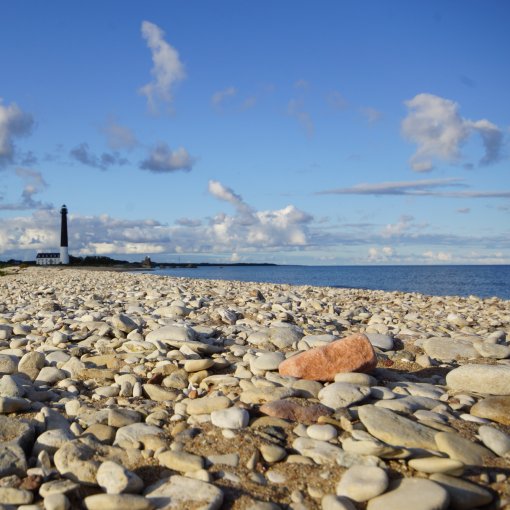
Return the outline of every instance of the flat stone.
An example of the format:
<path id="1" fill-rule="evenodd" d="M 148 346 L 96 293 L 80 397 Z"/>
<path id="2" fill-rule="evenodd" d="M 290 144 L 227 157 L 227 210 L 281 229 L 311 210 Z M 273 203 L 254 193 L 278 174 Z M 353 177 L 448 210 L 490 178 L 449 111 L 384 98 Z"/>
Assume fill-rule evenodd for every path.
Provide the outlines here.
<path id="1" fill-rule="evenodd" d="M 487 419 L 505 425 L 510 425 L 510 396 L 495 396 L 493 397 L 488 397 L 482 400 L 481 400 L 471 407 L 470 414 L 478 417 Z"/>
<path id="2" fill-rule="evenodd" d="M 473 392 L 482 394 L 499 395 L 510 395 L 510 366 L 498 365 L 490 365 L 468 364 L 454 369 L 447 374 L 446 379 L 447 386 L 453 390 Z"/>
<path id="3" fill-rule="evenodd" d="M 467 510 L 484 506 L 492 502 L 493 497 L 490 491 L 480 486 L 462 479 L 444 474 L 433 474 L 429 478 L 447 490 L 450 497 L 450 508 L 453 510 Z"/>
<path id="4" fill-rule="evenodd" d="M 151 436 L 149 435 L 159 436 L 163 434 L 163 430 L 158 427 L 144 423 L 135 423 L 119 428 L 117 431 L 114 443 L 115 444 L 125 441 L 128 442 L 138 442 L 144 436 Z"/>
<path id="5" fill-rule="evenodd" d="M 372 345 L 366 336 L 362 334 L 355 334 L 343 339 L 332 342 L 326 346 L 314 348 L 291 357 L 280 364 L 279 371 L 281 375 L 321 381 L 333 381 L 336 374 L 340 372 L 370 372 L 376 367 L 377 361 Z"/>
<path id="6" fill-rule="evenodd" d="M 299 341 L 303 336 L 303 330 L 297 326 L 290 324 L 285 323 L 281 323 L 276 326 L 270 327 L 268 331 L 268 338 L 270 342 L 280 349 L 291 347 L 295 343 Z"/>
<path id="7" fill-rule="evenodd" d="M 182 451 L 167 451 L 160 454 L 157 458 L 159 463 L 163 466 L 173 470 L 185 473 L 195 471 L 202 469 L 204 465 L 204 461 L 203 457 Z"/>
<path id="8" fill-rule="evenodd" d="M 474 344 L 475 348 L 481 356 L 485 358 L 500 359 L 504 359 L 510 357 L 510 346 L 506 345 L 494 344 L 482 342 Z"/>
<path id="9" fill-rule="evenodd" d="M 451 361 L 463 358 L 475 358 L 479 357 L 478 351 L 473 346 L 472 342 L 461 340 L 454 340 L 448 337 L 444 338 L 439 338 L 435 337 L 427 340 L 423 343 L 423 348 L 429 357 L 443 361 Z"/>
<path id="10" fill-rule="evenodd" d="M 292 448 L 294 449 L 300 454 L 313 460 L 318 464 L 324 464 L 335 463 L 339 454 L 341 453 L 341 449 L 339 447 L 325 441 L 321 441 L 314 439 L 302 437 L 299 437 L 293 441 Z"/>
<path id="11" fill-rule="evenodd" d="M 112 322 L 113 326 L 123 332 L 128 333 L 138 328 L 138 324 L 130 317 L 124 314 L 117 314 L 112 317 Z"/>
<path id="12" fill-rule="evenodd" d="M 168 401 L 172 401 L 176 399 L 178 394 L 175 391 L 167 389 L 155 384 L 143 384 L 142 386 L 144 391 L 150 399 L 159 402 Z"/>
<path id="13" fill-rule="evenodd" d="M 491 426 L 484 425 L 479 428 L 478 433 L 484 445 L 495 453 L 500 456 L 504 456 L 510 453 L 510 435 L 507 434 Z"/>
<path id="14" fill-rule="evenodd" d="M 74 439 L 74 435 L 67 429 L 50 429 L 52 430 L 47 430 L 38 436 L 34 444 L 33 451 L 33 455 L 36 456 L 43 450 L 52 455 L 62 446 L 67 442 Z"/>
<path id="15" fill-rule="evenodd" d="M 198 360 L 187 360 L 184 364 L 184 370 L 187 372 L 197 372 L 202 370 L 206 370 L 214 365 L 214 359 L 200 359 Z"/>
<path id="16" fill-rule="evenodd" d="M 26 490 L 7 487 L 0 487 L 0 504 L 5 505 L 19 505 L 30 504 L 33 499 L 33 492 Z"/>
<path id="17" fill-rule="evenodd" d="M 207 397 L 208 396 L 188 401 L 186 412 L 190 415 L 203 414 L 209 414 L 215 411 L 228 408 L 233 404 L 228 397 L 223 396 Z"/>
<path id="18" fill-rule="evenodd" d="M 98 494 L 89 496 L 84 499 L 84 504 L 87 510 L 153 510 L 155 507 L 153 503 L 145 497 L 131 494 Z"/>
<path id="19" fill-rule="evenodd" d="M 140 493 L 144 486 L 143 480 L 139 476 L 120 465 L 115 462 L 109 461 L 104 461 L 99 467 L 97 471 L 97 484 L 101 487 L 109 494 L 134 493 Z"/>
<path id="20" fill-rule="evenodd" d="M 381 494 L 387 489 L 389 481 L 385 470 L 374 466 L 353 466 L 344 473 L 336 488 L 336 494 L 339 496 L 345 496 L 357 502 L 362 502 L 367 501 Z"/>
<path id="21" fill-rule="evenodd" d="M 321 503 L 321 510 L 356 510 L 356 508 L 352 502 L 348 498 L 339 496 L 331 495 L 333 494 L 329 494 L 322 497 Z"/>
<path id="22" fill-rule="evenodd" d="M 448 473 L 461 474 L 464 468 L 464 465 L 461 461 L 450 458 L 444 458 L 432 456 L 431 457 L 427 457 L 412 459 L 408 461 L 408 465 L 415 470 L 425 473 Z"/>
<path id="23" fill-rule="evenodd" d="M 96 423 L 91 425 L 83 432 L 82 436 L 91 435 L 98 441 L 104 444 L 113 444 L 117 431 L 118 430 L 114 427 L 100 423 Z"/>
<path id="24" fill-rule="evenodd" d="M 413 448 L 422 448 L 436 450 L 436 443 L 434 438 L 436 431 L 430 428 L 414 422 L 387 409 L 376 407 L 372 405 L 364 405 L 358 409 L 359 417 L 363 424 L 373 436 L 391 445 Z"/>
<path id="25" fill-rule="evenodd" d="M 366 333 L 366 335 L 373 346 L 378 348 L 384 351 L 392 350 L 394 346 L 394 342 L 392 337 L 388 335 L 377 333 Z"/>
<path id="26" fill-rule="evenodd" d="M 187 342 L 196 340 L 196 335 L 192 328 L 187 326 L 173 325 L 168 325 L 153 331 L 147 334 L 145 340 L 149 342 L 158 342 L 167 343 L 173 341 L 183 341 Z"/>
<path id="27" fill-rule="evenodd" d="M 223 502 L 223 493 L 219 488 L 211 484 L 183 476 L 175 475 L 168 478 L 163 479 L 150 486 L 144 491 L 144 495 L 160 510 L 180 510 L 187 507 L 196 508 L 203 510 L 216 510 L 220 508 Z"/>
<path id="28" fill-rule="evenodd" d="M 308 424 L 315 423 L 320 416 L 327 416 L 333 413 L 331 409 L 321 404 L 314 404 L 306 406 L 300 404 L 294 401 L 288 400 L 275 400 L 275 401 L 263 404 L 259 409 L 259 411 L 267 415 L 301 423 Z"/>
<path id="29" fill-rule="evenodd" d="M 372 386 L 377 384 L 377 380 L 372 376 L 368 374 L 356 372 L 343 372 L 335 375 L 334 382 L 342 382 L 354 384 L 360 386 Z"/>
<path id="30" fill-rule="evenodd" d="M 42 368 L 38 374 L 35 380 L 37 382 L 50 384 L 54 384 L 68 377 L 67 373 L 64 371 L 55 367 L 46 366 Z"/>
<path id="31" fill-rule="evenodd" d="M 450 499 L 447 491 L 437 483 L 426 479 L 412 478 L 405 478 L 391 482 L 389 491 L 369 501 L 367 506 L 367 510 L 440 510 L 447 510 Z"/>
<path id="32" fill-rule="evenodd" d="M 45 498 L 50 495 L 55 494 L 68 494 L 75 491 L 79 489 L 80 485 L 72 480 L 63 479 L 59 480 L 49 481 L 42 484 L 39 489 L 39 493 L 41 497 Z"/>
<path id="33" fill-rule="evenodd" d="M 458 433 L 450 432 L 440 432 L 435 435 L 435 439 L 438 450 L 447 454 L 453 459 L 459 460 L 466 465 L 483 465 L 483 461 L 484 457 L 490 458 L 493 457 L 493 453 L 483 446 L 461 437 Z"/>
<path id="34" fill-rule="evenodd" d="M 318 398 L 322 404 L 332 409 L 342 408 L 361 401 L 370 395 L 370 388 L 366 386 L 358 386 L 350 383 L 342 382 L 335 382 L 328 385 L 319 391 Z"/>
<path id="35" fill-rule="evenodd" d="M 307 427 L 306 432 L 310 438 L 319 440 L 324 441 L 330 441 L 338 436 L 337 429 L 333 426 L 329 424 L 314 424 Z"/>
<path id="36" fill-rule="evenodd" d="M 4 414 L 20 412 L 28 410 L 31 406 L 30 401 L 26 399 L 17 397 L 0 397 L 0 414 Z"/>
<path id="37" fill-rule="evenodd" d="M 265 353 L 253 359 L 250 364 L 250 368 L 253 370 L 259 370 L 263 371 L 272 370 L 277 370 L 281 362 L 285 361 L 285 354 L 278 352 L 273 352 L 269 353 Z"/>
<path id="38" fill-rule="evenodd" d="M 211 414 L 211 422 L 216 426 L 225 429 L 231 429 L 235 430 L 244 428 L 248 425 L 250 416 L 247 410 L 236 407 L 230 407 L 230 408 L 213 411 Z"/>

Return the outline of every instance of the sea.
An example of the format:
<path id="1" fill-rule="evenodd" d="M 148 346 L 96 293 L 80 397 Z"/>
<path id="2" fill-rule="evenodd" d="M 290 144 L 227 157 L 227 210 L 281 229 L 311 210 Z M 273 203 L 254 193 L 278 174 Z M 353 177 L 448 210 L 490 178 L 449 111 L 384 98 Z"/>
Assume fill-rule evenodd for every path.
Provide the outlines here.
<path id="1" fill-rule="evenodd" d="M 416 266 L 312 266 L 288 265 L 264 266 L 199 266 L 195 268 L 154 269 L 151 274 L 214 280 L 235 280 L 247 282 L 261 282 L 299 285 L 324 286 L 338 288 L 352 288 L 390 291 L 417 292 L 422 294 L 440 296 L 462 296 L 467 297 L 471 295 L 483 298 L 496 297 L 510 301 L 510 265 L 466 265 Z"/>

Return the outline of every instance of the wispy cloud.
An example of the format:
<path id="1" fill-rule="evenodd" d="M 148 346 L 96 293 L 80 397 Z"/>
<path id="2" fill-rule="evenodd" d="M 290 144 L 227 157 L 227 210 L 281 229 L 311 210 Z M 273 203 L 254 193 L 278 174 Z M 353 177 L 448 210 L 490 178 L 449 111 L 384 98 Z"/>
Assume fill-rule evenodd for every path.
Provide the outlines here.
<path id="1" fill-rule="evenodd" d="M 147 44 L 152 54 L 153 67 L 151 73 L 155 79 L 140 88 L 140 93 L 146 97 L 150 108 L 153 112 L 157 111 L 156 104 L 158 100 L 162 101 L 168 105 L 172 104 L 173 96 L 173 88 L 178 82 L 183 80 L 186 76 L 185 68 L 180 59 L 179 54 L 176 49 L 166 42 L 164 38 L 165 32 L 155 24 L 148 21 L 143 21 L 141 29 L 143 38 L 147 41 Z"/>
<path id="2" fill-rule="evenodd" d="M 0 210 L 20 210 L 43 209 L 49 209 L 53 207 L 51 204 L 45 203 L 35 199 L 35 195 L 39 194 L 47 188 L 47 184 L 40 172 L 32 169 L 22 168 L 20 167 L 15 169 L 15 174 L 22 180 L 24 184 L 19 201 L 14 203 L 7 203 L 0 201 Z"/>
<path id="3" fill-rule="evenodd" d="M 288 104 L 287 111 L 288 115 L 295 118 L 298 122 L 304 129 L 308 137 L 312 137 L 314 135 L 315 129 L 314 123 L 309 113 L 305 110 L 304 105 L 304 101 L 301 99 L 291 99 Z"/>
<path id="4" fill-rule="evenodd" d="M 150 171 L 156 173 L 169 173 L 181 170 L 186 172 L 191 171 L 196 161 L 188 152 L 185 148 L 181 147 L 173 150 L 165 143 L 161 142 L 152 148 L 147 158 L 140 162 L 139 166 L 141 169 Z"/>
<path id="5" fill-rule="evenodd" d="M 230 86 L 226 88 L 218 91 L 213 94 L 211 99 L 211 103 L 214 107 L 218 108 L 229 98 L 231 98 L 237 94 L 237 90 L 234 86 Z"/>
<path id="6" fill-rule="evenodd" d="M 458 163 L 461 159 L 460 148 L 472 133 L 477 133 L 481 135 L 485 150 L 485 155 L 480 159 L 480 164 L 485 165 L 500 161 L 503 142 L 503 135 L 500 129 L 493 123 L 485 119 L 474 121 L 462 117 L 459 112 L 459 105 L 454 101 L 430 94 L 422 93 L 405 102 L 408 113 L 401 126 L 403 136 L 417 145 L 417 150 L 410 160 L 410 165 L 415 172 L 426 172 L 432 170 L 435 161 L 440 161 Z"/>
<path id="7" fill-rule="evenodd" d="M 361 109 L 360 107 L 360 112 L 365 119 L 366 119 L 369 124 L 374 124 L 379 121 L 382 117 L 383 116 L 382 112 L 371 107 L 362 107 Z"/>
<path id="8" fill-rule="evenodd" d="M 1 97 L 0 99 L 0 168 L 15 161 L 15 148 L 14 139 L 26 136 L 30 133 L 34 124 L 33 116 L 23 111 L 14 103 L 5 106 Z"/>
<path id="9" fill-rule="evenodd" d="M 133 131 L 129 128 L 120 124 L 114 119 L 110 118 L 102 129 L 106 137 L 107 143 L 109 148 L 114 151 L 125 149 L 130 150 L 137 146 L 139 143 Z"/>
<path id="10" fill-rule="evenodd" d="M 336 91 L 333 91 L 328 94 L 326 98 L 327 102 L 331 108 L 331 109 L 336 111 L 340 111 L 344 110 L 348 108 L 348 102 L 340 92 Z"/>
<path id="11" fill-rule="evenodd" d="M 368 184 L 370 183 L 363 183 L 347 188 L 340 188 L 322 191 L 315 193 L 321 195 L 329 194 L 346 195 L 371 195 L 375 196 L 380 195 L 417 196 L 432 196 L 452 198 L 510 198 L 510 191 L 501 190 L 499 191 L 472 191 L 468 190 L 458 191 L 444 191 L 439 188 L 459 187 L 464 188 L 468 187 L 464 180 L 459 178 L 444 178 L 442 179 L 433 179 L 413 181 L 405 181 L 387 182 Z"/>
<path id="12" fill-rule="evenodd" d="M 117 166 L 121 166 L 127 164 L 128 160 L 117 153 L 110 153 L 104 152 L 99 156 L 93 153 L 87 143 L 83 142 L 69 151 L 71 158 L 86 166 L 103 170 L 107 170 L 112 167 Z"/>

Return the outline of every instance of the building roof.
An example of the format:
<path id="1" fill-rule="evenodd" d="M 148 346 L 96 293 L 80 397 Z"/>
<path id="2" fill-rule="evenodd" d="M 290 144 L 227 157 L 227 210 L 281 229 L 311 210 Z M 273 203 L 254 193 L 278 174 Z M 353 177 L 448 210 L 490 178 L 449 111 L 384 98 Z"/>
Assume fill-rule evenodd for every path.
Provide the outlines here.
<path id="1" fill-rule="evenodd" d="M 55 252 L 49 253 L 49 252 L 47 253 L 38 253 L 36 257 L 37 258 L 60 258 L 60 253 L 53 253 Z"/>

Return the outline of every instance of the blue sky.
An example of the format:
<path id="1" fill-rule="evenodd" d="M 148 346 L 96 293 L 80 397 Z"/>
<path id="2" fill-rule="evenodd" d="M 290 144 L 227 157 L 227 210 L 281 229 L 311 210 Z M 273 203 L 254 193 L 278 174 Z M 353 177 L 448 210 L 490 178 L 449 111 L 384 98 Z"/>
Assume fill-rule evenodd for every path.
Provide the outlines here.
<path id="1" fill-rule="evenodd" d="M 504 1 L 410 1 L 148 2 L 3 1 L 0 44 L 0 258 L 34 259 L 37 252 L 59 247 L 58 209 L 63 202 L 69 207 L 70 252 L 75 255 L 98 254 L 137 260 L 148 254 L 155 260 L 253 261 L 317 264 L 510 263 L 510 182 L 508 141 L 510 133 L 510 71 L 508 64 L 510 5 Z"/>

